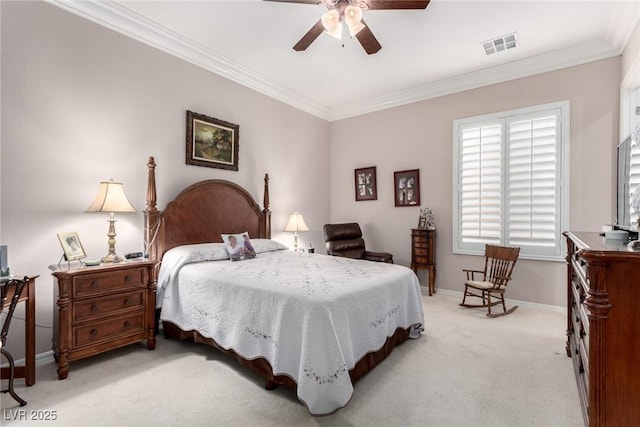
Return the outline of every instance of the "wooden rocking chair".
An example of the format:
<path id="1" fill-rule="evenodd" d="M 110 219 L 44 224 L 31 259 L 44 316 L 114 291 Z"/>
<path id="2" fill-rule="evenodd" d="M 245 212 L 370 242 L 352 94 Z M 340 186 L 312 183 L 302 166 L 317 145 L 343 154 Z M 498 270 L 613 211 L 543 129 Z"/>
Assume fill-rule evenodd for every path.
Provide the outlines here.
<path id="1" fill-rule="evenodd" d="M 484 270 L 463 270 L 467 275 L 463 300 L 460 306 L 467 307 L 487 307 L 488 311 L 487 316 L 492 318 L 506 315 L 511 313 L 519 307 L 515 306 L 507 310 L 505 305 L 504 294 L 511 277 L 512 272 L 519 255 L 520 247 L 506 247 L 491 245 L 486 245 L 485 250 L 485 263 Z M 466 296 L 478 297 L 482 299 L 482 304 L 466 304 Z M 502 313 L 495 314 L 491 312 L 491 306 L 502 304 L 503 309 Z M 500 300 L 492 302 L 491 298 L 493 293 L 499 295 Z M 483 274 L 482 280 L 475 280 L 475 274 Z"/>

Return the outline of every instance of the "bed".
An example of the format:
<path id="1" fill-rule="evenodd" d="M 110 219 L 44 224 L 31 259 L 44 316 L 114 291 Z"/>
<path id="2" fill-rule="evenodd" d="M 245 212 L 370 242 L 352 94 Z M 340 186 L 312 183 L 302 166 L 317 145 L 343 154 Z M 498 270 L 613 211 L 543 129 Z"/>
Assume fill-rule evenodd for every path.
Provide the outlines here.
<path id="1" fill-rule="evenodd" d="M 150 157 L 148 164 L 147 206 L 145 210 L 145 241 L 150 259 L 162 261 L 158 274 L 157 305 L 165 336 L 178 339 L 189 339 L 215 347 L 266 378 L 268 390 L 279 385 L 295 387 L 299 399 L 313 415 L 329 414 L 346 405 L 353 394 L 353 383 L 387 357 L 395 346 L 411 338 L 419 338 L 423 328 L 422 302 L 419 283 L 414 273 L 404 266 L 291 251 L 271 238 L 269 195 L 269 178 L 265 176 L 263 206 L 262 210 L 248 192 L 236 184 L 221 180 L 207 180 L 188 186 L 160 212 L 156 207 L 155 161 Z M 222 243 L 221 234 L 247 232 L 251 237 L 257 256 L 243 261 L 230 261 Z"/>

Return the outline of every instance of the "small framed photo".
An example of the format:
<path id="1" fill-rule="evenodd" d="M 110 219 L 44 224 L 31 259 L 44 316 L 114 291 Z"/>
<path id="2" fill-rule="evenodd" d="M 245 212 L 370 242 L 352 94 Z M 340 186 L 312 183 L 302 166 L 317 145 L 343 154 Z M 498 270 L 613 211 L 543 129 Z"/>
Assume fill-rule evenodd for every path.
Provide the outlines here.
<path id="1" fill-rule="evenodd" d="M 355 201 L 377 200 L 376 166 L 373 167 L 369 167 L 357 169 L 354 170 L 355 188 Z"/>
<path id="2" fill-rule="evenodd" d="M 58 233 L 57 235 L 64 252 L 64 256 L 65 260 L 69 261 L 82 259 L 87 257 L 86 256 L 78 235 L 77 232 L 66 232 L 64 233 Z"/>
<path id="3" fill-rule="evenodd" d="M 187 111 L 186 146 L 186 164 L 238 171 L 239 133 L 239 125 L 189 111 Z"/>
<path id="4" fill-rule="evenodd" d="M 420 217 L 419 220 L 418 229 L 422 230 L 426 230 L 427 228 L 427 218 L 423 217 Z"/>
<path id="5" fill-rule="evenodd" d="M 415 170 L 398 171 L 394 172 L 394 182 L 395 204 L 396 207 L 410 206 L 420 206 L 420 190 L 419 169 L 413 169 Z"/>

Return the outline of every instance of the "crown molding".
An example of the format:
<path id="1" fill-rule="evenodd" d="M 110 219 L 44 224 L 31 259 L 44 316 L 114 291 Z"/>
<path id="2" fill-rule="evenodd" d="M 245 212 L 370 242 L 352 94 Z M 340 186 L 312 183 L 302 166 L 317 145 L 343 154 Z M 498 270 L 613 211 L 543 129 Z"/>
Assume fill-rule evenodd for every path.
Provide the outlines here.
<path id="1" fill-rule="evenodd" d="M 320 118 L 328 120 L 329 114 L 329 108 L 299 95 L 264 76 L 188 38 L 138 14 L 110 0 L 91 0 L 83 1 L 61 0 L 45 0 L 46 2 L 105 27 L 208 70 L 223 77 Z"/>
<path id="2" fill-rule="evenodd" d="M 616 1 L 611 14 L 606 34 L 606 38 L 620 55 L 628 42 L 636 26 L 640 24 L 640 2 L 624 1 Z"/>
<path id="3" fill-rule="evenodd" d="M 395 107 L 482 87 L 570 67 L 604 59 L 620 55 L 606 41 L 602 40 L 570 47 L 481 70 L 445 79 L 402 91 L 374 98 L 360 102 L 356 102 L 331 109 L 329 121 L 334 121 Z"/>
<path id="4" fill-rule="evenodd" d="M 562 49 L 513 62 L 445 79 L 402 91 L 341 105 L 331 108 L 304 97 L 258 73 L 196 42 L 150 20 L 110 0 L 73 1 L 69 0 L 44 0 L 53 5 L 217 74 L 223 77 L 327 121 L 334 121 L 486 86 L 608 58 L 620 55 L 638 21 L 638 7 L 628 4 L 634 2 L 618 2 L 611 18 L 607 33 L 607 39 Z"/>

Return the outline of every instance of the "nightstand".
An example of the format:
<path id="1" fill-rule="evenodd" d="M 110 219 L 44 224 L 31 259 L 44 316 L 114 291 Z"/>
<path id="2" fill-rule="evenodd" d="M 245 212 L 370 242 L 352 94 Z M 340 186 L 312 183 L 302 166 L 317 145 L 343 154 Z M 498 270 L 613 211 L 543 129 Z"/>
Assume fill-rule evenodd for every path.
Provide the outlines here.
<path id="1" fill-rule="evenodd" d="M 52 273 L 56 280 L 55 296 L 57 303 L 54 309 L 54 329 L 53 346 L 54 356 L 58 365 L 58 379 L 68 378 L 69 362 L 144 340 L 149 350 L 155 349 L 155 302 L 156 280 L 155 271 L 157 263 L 153 261 L 124 261 L 124 262 L 72 269 L 59 268 Z"/>
<path id="2" fill-rule="evenodd" d="M 425 269 L 429 271 L 429 297 L 435 292 L 436 266 L 435 257 L 435 245 L 436 229 L 412 229 L 411 236 L 412 236 L 411 253 L 411 269 L 417 274 L 418 269 Z"/>

